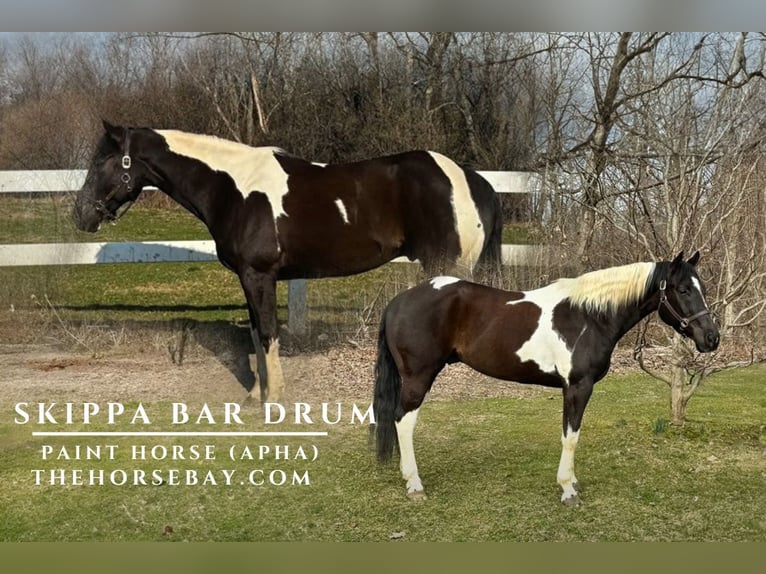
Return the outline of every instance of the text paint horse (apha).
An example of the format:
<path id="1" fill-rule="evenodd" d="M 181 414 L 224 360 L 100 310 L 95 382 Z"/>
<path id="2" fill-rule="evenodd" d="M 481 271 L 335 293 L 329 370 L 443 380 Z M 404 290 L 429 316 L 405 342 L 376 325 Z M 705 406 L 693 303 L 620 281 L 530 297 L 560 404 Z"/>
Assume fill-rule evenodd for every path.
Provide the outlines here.
<path id="1" fill-rule="evenodd" d="M 145 185 L 159 188 L 206 224 L 215 242 L 219 261 L 238 275 L 247 300 L 262 400 L 278 401 L 283 390 L 276 313 L 276 280 L 283 279 L 343 276 L 370 270 L 400 256 L 420 260 L 428 275 L 451 267 L 471 271 L 478 262 L 490 269 L 499 267 L 502 225 L 499 200 L 489 183 L 472 170 L 464 169 L 439 153 L 416 151 L 353 163 L 322 166 L 294 157 L 277 148 L 256 148 L 214 137 L 167 130 L 117 127 L 104 122 L 105 132 L 99 142 L 82 188 L 78 193 L 72 214 L 78 229 L 95 233 L 104 220 L 114 221 L 121 206 L 135 202 Z"/>
<path id="2" fill-rule="evenodd" d="M 410 497 L 424 497 L 413 448 L 413 433 L 419 409 L 436 376 L 447 363 L 462 362 L 483 373 L 499 379 L 563 388 L 563 417 L 562 452 L 557 478 L 563 490 L 562 501 L 571 505 L 579 502 L 574 471 L 574 456 L 583 415 L 594 384 L 607 374 L 613 349 L 620 338 L 641 319 L 657 309 L 662 320 L 678 332 L 693 339 L 699 352 L 712 352 L 719 345 L 719 333 L 704 301 L 704 289 L 695 269 L 699 256 L 698 252 L 685 262 L 681 253 L 671 262 L 639 263 L 591 272 L 572 279 L 561 279 L 541 289 L 525 292 L 509 292 L 449 277 L 439 277 L 397 295 L 385 309 L 380 327 L 374 402 L 378 459 L 385 461 L 391 457 L 396 437 L 399 445 L 401 470 Z"/>

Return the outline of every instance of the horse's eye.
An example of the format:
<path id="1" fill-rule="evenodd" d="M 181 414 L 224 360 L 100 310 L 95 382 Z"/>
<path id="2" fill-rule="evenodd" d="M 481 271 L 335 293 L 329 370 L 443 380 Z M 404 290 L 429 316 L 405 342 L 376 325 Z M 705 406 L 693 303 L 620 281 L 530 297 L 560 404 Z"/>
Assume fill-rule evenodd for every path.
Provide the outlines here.
<path id="1" fill-rule="evenodd" d="M 678 292 L 681 294 L 686 294 L 688 293 L 688 289 L 685 287 L 679 287 Z"/>

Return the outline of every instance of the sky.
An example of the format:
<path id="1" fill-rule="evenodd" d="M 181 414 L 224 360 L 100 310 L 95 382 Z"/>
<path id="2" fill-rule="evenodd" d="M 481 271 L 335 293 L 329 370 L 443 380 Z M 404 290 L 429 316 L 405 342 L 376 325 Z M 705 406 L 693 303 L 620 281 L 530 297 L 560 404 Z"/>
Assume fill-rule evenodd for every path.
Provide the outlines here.
<path id="1" fill-rule="evenodd" d="M 126 2 L 107 2 L 95 0 L 0 0 L 0 27 L 10 30 L 176 30 L 214 30 L 251 28 L 260 30 L 319 31 L 359 29 L 369 30 L 422 29 L 508 31 L 564 30 L 568 31 L 622 29 L 641 31 L 655 29 L 679 31 L 745 29 L 754 22 L 765 21 L 766 4 L 760 0 L 647 0 L 640 1 L 614 0 L 448 0 L 330 0 L 197 0 L 130 0 Z"/>

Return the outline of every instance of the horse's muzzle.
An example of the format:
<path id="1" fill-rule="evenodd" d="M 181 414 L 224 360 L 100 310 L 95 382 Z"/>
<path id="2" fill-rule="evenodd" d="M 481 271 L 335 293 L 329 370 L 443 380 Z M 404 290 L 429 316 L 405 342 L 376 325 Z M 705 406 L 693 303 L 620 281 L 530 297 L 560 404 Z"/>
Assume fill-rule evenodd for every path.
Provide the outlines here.
<path id="1" fill-rule="evenodd" d="M 720 335 L 718 330 L 712 329 L 705 332 L 703 340 L 695 340 L 695 344 L 699 352 L 703 353 L 715 351 L 718 347 L 720 342 Z"/>
<path id="2" fill-rule="evenodd" d="M 73 207 L 71 215 L 75 226 L 78 230 L 92 233 L 97 231 L 100 227 L 103 218 L 99 211 L 87 204 L 78 201 Z"/>

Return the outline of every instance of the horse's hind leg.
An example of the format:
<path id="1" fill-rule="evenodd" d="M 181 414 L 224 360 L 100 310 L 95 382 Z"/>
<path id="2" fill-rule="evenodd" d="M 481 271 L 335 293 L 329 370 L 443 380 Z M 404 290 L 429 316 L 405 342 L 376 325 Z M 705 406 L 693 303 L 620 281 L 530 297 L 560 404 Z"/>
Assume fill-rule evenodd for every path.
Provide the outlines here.
<path id="1" fill-rule="evenodd" d="M 418 473 L 417 465 L 414 452 L 413 439 L 414 429 L 416 425 L 419 407 L 406 413 L 400 421 L 396 422 L 396 428 L 398 441 L 400 452 L 400 469 L 403 477 L 406 482 L 407 492 L 407 496 L 412 499 L 425 499 L 426 497 L 422 483 Z"/>
<path id="2" fill-rule="evenodd" d="M 396 423 L 396 430 L 400 453 L 400 469 L 403 477 L 406 482 L 407 495 L 411 500 L 426 499 L 425 492 L 419 475 L 414 450 L 413 437 L 419 410 L 422 403 L 435 378 L 436 374 L 430 376 L 412 377 L 403 377 L 400 404 L 404 414 Z"/>

